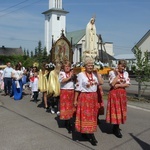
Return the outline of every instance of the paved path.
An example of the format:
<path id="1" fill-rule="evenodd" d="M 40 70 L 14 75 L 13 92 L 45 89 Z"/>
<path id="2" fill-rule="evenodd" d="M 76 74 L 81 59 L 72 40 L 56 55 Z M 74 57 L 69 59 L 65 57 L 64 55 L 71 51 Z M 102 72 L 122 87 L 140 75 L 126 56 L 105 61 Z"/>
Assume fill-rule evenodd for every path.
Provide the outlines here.
<path id="1" fill-rule="evenodd" d="M 19 101 L 15 101 L 11 98 L 7 96 L 0 96 L 1 105 L 0 108 L 0 150 L 95 150 L 101 150 L 99 149 L 108 150 L 148 150 L 150 147 L 150 141 L 149 137 L 150 133 L 150 109 L 143 109 L 138 107 L 134 109 L 135 105 L 129 105 L 132 107 L 128 107 L 128 118 L 126 124 L 121 126 L 123 136 L 122 140 L 117 138 L 112 134 L 112 126 L 105 123 L 105 116 L 100 116 L 99 120 L 100 119 L 97 132 L 96 131 L 95 135 L 98 141 L 99 142 L 97 146 L 93 146 L 87 141 L 83 139 L 79 133 L 75 132 L 72 134 L 68 134 L 67 130 L 64 127 L 64 122 L 59 120 L 56 114 L 53 115 L 49 113 L 46 113 L 42 106 L 40 100 L 38 103 L 30 102 L 30 95 L 24 95 L 23 99 Z M 106 107 L 106 100 L 105 105 Z"/>

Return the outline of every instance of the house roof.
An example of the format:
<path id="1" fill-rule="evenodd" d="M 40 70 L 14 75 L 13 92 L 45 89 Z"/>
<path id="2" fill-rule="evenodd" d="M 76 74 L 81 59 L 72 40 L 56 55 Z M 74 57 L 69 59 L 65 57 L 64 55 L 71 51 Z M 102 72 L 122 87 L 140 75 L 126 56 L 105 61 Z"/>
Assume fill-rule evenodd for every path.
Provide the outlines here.
<path id="1" fill-rule="evenodd" d="M 117 60 L 122 59 L 131 60 L 136 59 L 134 54 L 122 54 L 114 56 Z"/>
<path id="2" fill-rule="evenodd" d="M 10 56 L 13 55 L 17 55 L 15 54 L 19 55 L 23 55 L 23 53 L 22 48 L 8 48 L 3 46 L 1 47 L 0 48 L 0 55 Z"/>
<path id="3" fill-rule="evenodd" d="M 134 48 L 135 46 L 139 47 L 150 35 L 150 29 L 138 42 L 131 50 L 134 54 Z"/>
<path id="4" fill-rule="evenodd" d="M 104 62 L 109 62 L 111 60 L 116 60 L 114 57 L 110 55 L 106 52 L 102 50 L 99 50 L 99 57 L 100 61 L 106 63 Z"/>
<path id="5" fill-rule="evenodd" d="M 53 9 L 50 9 L 42 13 L 43 14 L 48 14 L 53 12 L 57 12 L 58 13 L 59 12 L 65 14 L 69 13 L 70 12 L 66 11 L 63 9 L 51 8 Z"/>
<path id="6" fill-rule="evenodd" d="M 81 29 L 83 30 L 79 30 L 66 33 L 66 36 L 69 41 L 71 41 L 71 37 L 72 39 L 72 45 L 75 45 L 76 44 L 84 37 L 85 33 L 85 29 Z"/>

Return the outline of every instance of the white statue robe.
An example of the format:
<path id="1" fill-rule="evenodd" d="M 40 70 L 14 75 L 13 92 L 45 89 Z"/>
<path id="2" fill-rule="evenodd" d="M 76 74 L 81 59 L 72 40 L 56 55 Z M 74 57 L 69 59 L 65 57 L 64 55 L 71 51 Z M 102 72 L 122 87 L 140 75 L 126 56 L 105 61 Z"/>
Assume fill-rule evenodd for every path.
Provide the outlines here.
<path id="1" fill-rule="evenodd" d="M 85 50 L 87 51 L 91 51 L 89 52 L 94 51 L 96 50 L 97 52 L 97 40 L 96 29 L 95 24 L 91 24 L 91 19 L 90 21 L 87 25 L 86 28 L 85 43 Z"/>

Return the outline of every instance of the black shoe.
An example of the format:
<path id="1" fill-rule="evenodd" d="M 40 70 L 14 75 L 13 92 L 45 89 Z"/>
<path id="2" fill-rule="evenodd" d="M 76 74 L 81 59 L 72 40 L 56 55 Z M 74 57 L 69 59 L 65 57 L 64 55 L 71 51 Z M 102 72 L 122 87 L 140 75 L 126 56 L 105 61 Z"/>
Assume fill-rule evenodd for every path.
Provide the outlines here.
<path id="1" fill-rule="evenodd" d="M 96 140 L 90 139 L 90 143 L 94 146 L 97 146 L 97 143 L 94 141 Z"/>
<path id="2" fill-rule="evenodd" d="M 121 138 L 122 138 L 122 135 L 119 128 L 119 125 L 114 125 L 113 129 L 113 133 L 116 137 Z"/>
<path id="3" fill-rule="evenodd" d="M 96 140 L 94 134 L 88 134 L 89 139 L 90 143 L 94 146 L 97 146 L 98 141 Z"/>
<path id="4" fill-rule="evenodd" d="M 49 112 L 49 107 L 45 107 L 45 111 L 48 112 Z"/>
<path id="5" fill-rule="evenodd" d="M 91 137 L 97 144 L 98 142 L 95 137 L 94 134 L 91 134 Z"/>
<path id="6" fill-rule="evenodd" d="M 72 126 L 70 122 L 67 128 L 68 130 L 69 135 L 70 134 L 72 133 Z"/>

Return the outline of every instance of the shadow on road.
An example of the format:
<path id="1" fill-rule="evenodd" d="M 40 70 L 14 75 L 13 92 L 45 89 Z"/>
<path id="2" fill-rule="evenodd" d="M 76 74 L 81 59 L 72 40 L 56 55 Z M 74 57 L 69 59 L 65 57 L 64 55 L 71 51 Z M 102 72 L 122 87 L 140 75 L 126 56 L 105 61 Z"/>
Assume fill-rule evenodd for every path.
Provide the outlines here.
<path id="1" fill-rule="evenodd" d="M 105 122 L 107 121 L 103 120 L 99 120 L 98 125 L 100 129 L 103 133 L 112 134 L 112 128 L 114 126 Z"/>
<path id="2" fill-rule="evenodd" d="M 147 143 L 141 140 L 135 136 L 131 133 L 129 133 L 132 138 L 140 145 L 143 150 L 147 150 L 150 149 L 150 144 Z"/>

